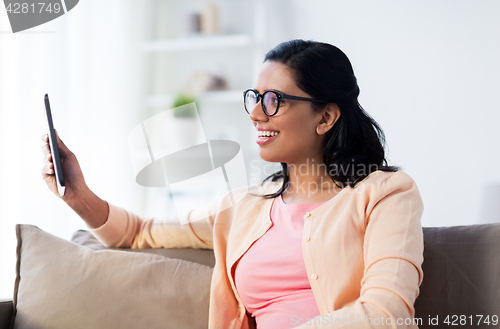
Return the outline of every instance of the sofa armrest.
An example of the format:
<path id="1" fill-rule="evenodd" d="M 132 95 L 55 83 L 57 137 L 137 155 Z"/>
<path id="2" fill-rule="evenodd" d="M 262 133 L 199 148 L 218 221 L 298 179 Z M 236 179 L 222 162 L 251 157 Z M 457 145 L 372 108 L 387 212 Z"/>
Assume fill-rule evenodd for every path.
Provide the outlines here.
<path id="1" fill-rule="evenodd" d="M 0 329 L 9 329 L 11 321 L 13 309 L 13 301 L 11 300 L 0 300 Z"/>

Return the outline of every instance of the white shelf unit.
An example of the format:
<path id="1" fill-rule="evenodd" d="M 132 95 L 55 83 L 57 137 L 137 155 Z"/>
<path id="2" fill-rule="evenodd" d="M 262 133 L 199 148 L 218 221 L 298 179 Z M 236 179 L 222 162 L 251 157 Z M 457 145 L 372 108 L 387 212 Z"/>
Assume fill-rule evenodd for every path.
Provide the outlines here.
<path id="1" fill-rule="evenodd" d="M 171 52 L 217 48 L 240 47 L 252 45 L 252 40 L 251 36 L 244 34 L 236 34 L 234 35 L 224 35 L 202 36 L 197 36 L 185 37 L 177 39 L 148 41 L 143 44 L 142 50 L 147 53 L 167 52 Z"/>
<path id="2" fill-rule="evenodd" d="M 212 103 L 237 103 L 243 101 L 243 94 L 241 90 L 223 90 L 221 91 L 210 91 L 205 93 L 194 95 L 195 99 L 200 102 L 205 103 L 207 102 Z M 145 105 L 149 107 L 170 106 L 174 101 L 175 95 L 149 95 L 145 100 Z"/>
<path id="3" fill-rule="evenodd" d="M 179 52 L 195 50 L 218 49 L 244 47 L 251 47 L 254 43 L 251 36 L 246 34 L 209 35 L 208 36 L 198 35 L 176 39 L 172 39 L 149 41 L 144 43 L 142 49 L 144 53 L 164 53 Z M 233 103 L 242 102 L 242 91 L 238 89 L 234 90 L 209 91 L 201 94 L 193 95 L 197 101 L 205 103 Z M 145 100 L 145 105 L 149 107 L 166 106 L 173 104 L 175 96 L 171 94 L 166 94 L 162 95 L 148 95 Z"/>
<path id="4" fill-rule="evenodd" d="M 168 13 L 170 18 L 176 20 L 174 26 L 165 25 L 168 20 L 162 20 L 158 27 L 164 29 L 163 32 L 156 31 L 159 35 L 159 39 L 146 41 L 142 45 L 142 52 L 147 55 L 154 56 L 172 56 L 185 57 L 194 51 L 204 58 L 205 51 L 213 54 L 220 51 L 217 60 L 225 64 L 232 60 L 223 53 L 237 49 L 244 49 L 247 53 L 249 66 L 252 73 L 243 84 L 239 81 L 236 87 L 229 78 L 229 90 L 219 91 L 211 91 L 201 95 L 195 95 L 200 102 L 208 103 L 212 102 L 217 103 L 225 102 L 230 103 L 242 102 L 242 89 L 252 86 L 262 62 L 263 56 L 268 48 L 266 44 L 269 34 L 267 30 L 267 21 L 266 16 L 271 3 L 261 0 L 249 0 L 239 4 L 231 0 L 217 0 L 211 1 L 219 6 L 219 18 L 231 16 L 232 23 L 237 22 L 237 26 L 233 25 L 227 30 L 221 25 L 221 31 L 228 31 L 210 35 L 198 34 L 184 35 L 178 28 L 182 21 L 182 15 L 191 12 L 196 2 L 189 3 L 178 0 L 156 0 L 163 5 L 157 8 L 156 18 L 165 16 L 161 12 Z M 162 106 L 168 106 L 172 104 L 174 95 L 180 90 L 171 90 L 165 91 L 159 89 L 145 97 L 145 105 L 149 107 Z M 229 8 L 238 10 L 235 15 L 230 12 L 223 12 Z M 150 71 L 150 75 L 159 74 L 154 66 Z M 170 33 L 165 33 L 165 29 L 172 29 L 177 35 Z M 198 6 L 204 3 L 198 0 Z M 281 6 L 277 2 L 274 6 Z"/>

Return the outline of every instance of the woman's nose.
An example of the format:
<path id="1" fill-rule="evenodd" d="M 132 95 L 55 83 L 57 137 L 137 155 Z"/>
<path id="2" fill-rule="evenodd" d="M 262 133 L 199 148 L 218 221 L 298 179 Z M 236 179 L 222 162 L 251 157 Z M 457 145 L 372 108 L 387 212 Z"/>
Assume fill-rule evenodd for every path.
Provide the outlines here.
<path id="1" fill-rule="evenodd" d="M 250 119 L 253 121 L 267 121 L 268 119 L 263 110 L 261 104 L 261 102 L 259 101 L 250 112 Z"/>

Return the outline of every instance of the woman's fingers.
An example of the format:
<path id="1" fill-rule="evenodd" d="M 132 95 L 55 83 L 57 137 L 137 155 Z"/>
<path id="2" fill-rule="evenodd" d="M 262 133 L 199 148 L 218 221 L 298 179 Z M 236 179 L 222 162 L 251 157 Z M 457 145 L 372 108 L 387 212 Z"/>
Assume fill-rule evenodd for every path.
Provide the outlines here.
<path id="1" fill-rule="evenodd" d="M 45 178 L 49 176 L 55 175 L 54 174 L 53 168 L 47 165 L 44 165 L 41 169 L 42 173 L 42 177 Z"/>
<path id="2" fill-rule="evenodd" d="M 48 156 L 46 155 L 51 153 L 49 144 L 44 144 L 42 147 L 42 151 L 45 157 L 46 156 Z"/>
<path id="3" fill-rule="evenodd" d="M 50 147 L 47 144 L 42 147 L 42 152 L 44 153 L 44 157 L 43 162 L 44 160 L 44 166 L 42 169 L 42 173 L 47 175 L 53 174 L 53 168 L 52 155 L 50 151 Z"/>
<path id="4" fill-rule="evenodd" d="M 45 178 L 54 174 L 53 169 L 49 168 L 45 165 L 41 168 L 41 173 L 43 178 Z"/>
<path id="5" fill-rule="evenodd" d="M 56 134 L 58 142 L 58 145 L 61 157 L 66 158 L 71 157 L 72 153 L 66 146 L 60 138 L 58 136 L 57 131 L 56 129 Z M 42 139 L 45 143 L 47 143 L 42 146 L 42 151 L 45 156 L 50 153 L 50 146 L 49 141 L 48 134 L 43 134 Z"/>
<path id="6" fill-rule="evenodd" d="M 52 162 L 48 161 L 44 161 L 44 167 L 47 172 L 50 170 L 53 170 L 54 166 Z"/>

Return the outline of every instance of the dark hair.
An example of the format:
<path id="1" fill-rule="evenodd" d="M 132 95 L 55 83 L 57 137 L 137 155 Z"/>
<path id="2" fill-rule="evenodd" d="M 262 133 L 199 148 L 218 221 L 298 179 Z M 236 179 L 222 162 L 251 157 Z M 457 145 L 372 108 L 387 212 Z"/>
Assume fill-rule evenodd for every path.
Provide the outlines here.
<path id="1" fill-rule="evenodd" d="M 358 101 L 359 90 L 352 66 L 346 55 L 338 47 L 325 43 L 297 39 L 281 43 L 266 54 L 264 62 L 269 61 L 282 63 L 292 70 L 297 86 L 313 98 L 325 101 L 324 105 L 312 103 L 313 109 L 317 111 L 323 110 L 326 104 L 333 103 L 339 107 L 341 114 L 338 120 L 326 135 L 326 145 L 323 152 L 323 159 L 331 179 L 338 185 L 354 187 L 372 172 L 377 170 L 388 171 L 398 171 L 398 167 L 388 166 L 385 156 L 385 136 L 383 131 L 377 123 L 361 106 Z M 277 192 L 265 195 L 266 198 L 273 198 L 282 194 L 288 187 L 290 183 L 287 163 L 281 163 L 282 169 L 266 178 L 263 182 L 283 180 L 283 184 Z"/>

